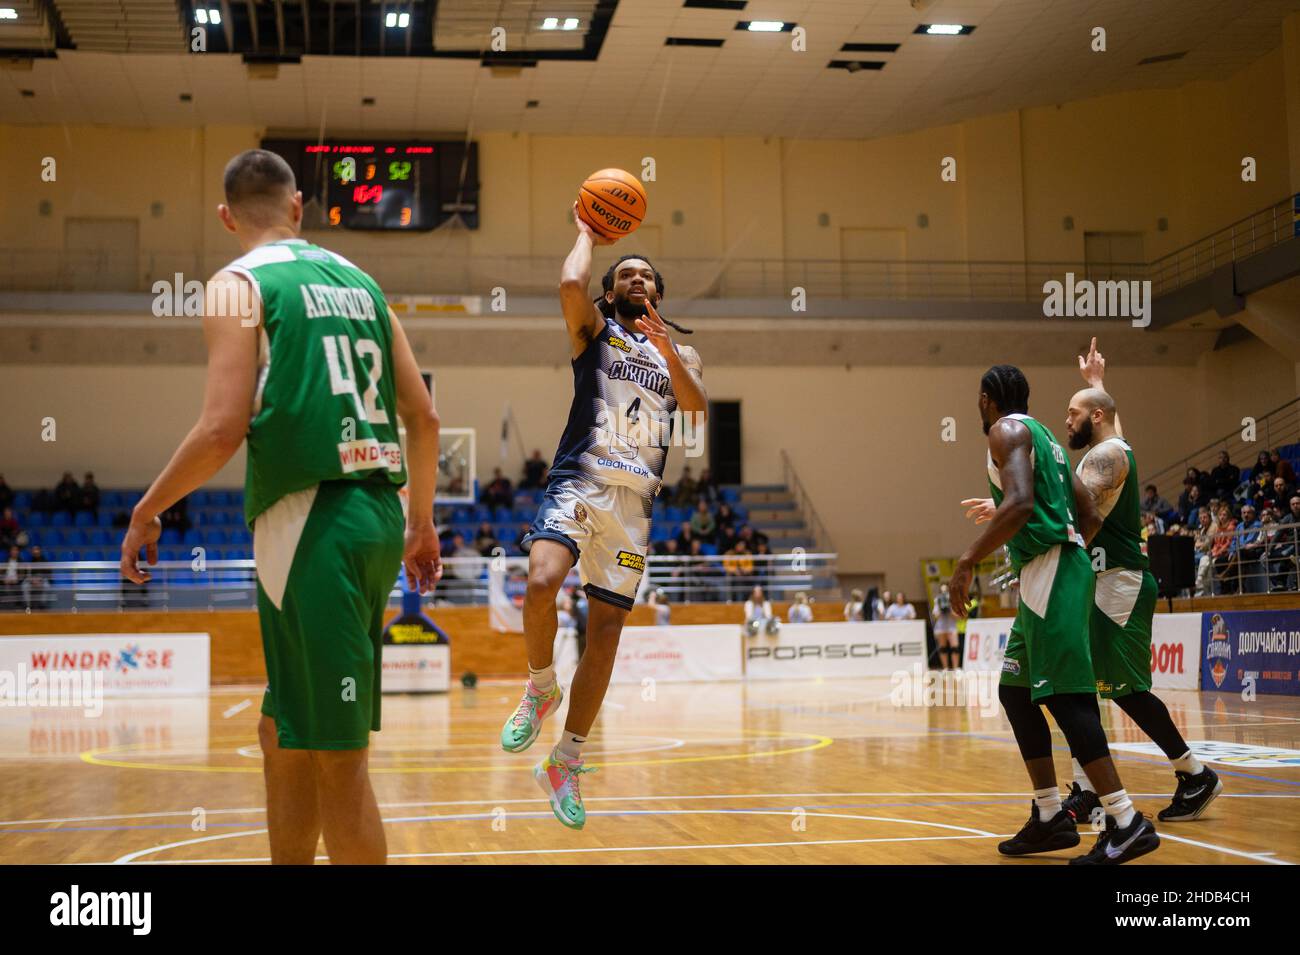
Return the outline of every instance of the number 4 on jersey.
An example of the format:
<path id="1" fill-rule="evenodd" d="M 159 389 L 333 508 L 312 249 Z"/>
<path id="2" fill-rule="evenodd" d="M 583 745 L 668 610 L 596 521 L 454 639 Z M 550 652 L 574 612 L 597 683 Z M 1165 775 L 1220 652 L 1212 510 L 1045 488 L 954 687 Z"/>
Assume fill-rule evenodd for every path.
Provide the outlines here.
<path id="1" fill-rule="evenodd" d="M 377 398 L 379 383 L 383 370 L 382 350 L 379 343 L 370 339 L 358 339 L 353 341 L 344 335 L 323 337 L 323 342 L 332 395 L 349 395 L 353 398 L 358 418 L 373 424 L 387 424 L 389 419 L 386 411 L 378 406 Z M 368 374 L 369 384 L 362 398 L 358 390 L 352 355 L 354 348 L 359 359 L 364 359 L 369 363 Z"/>

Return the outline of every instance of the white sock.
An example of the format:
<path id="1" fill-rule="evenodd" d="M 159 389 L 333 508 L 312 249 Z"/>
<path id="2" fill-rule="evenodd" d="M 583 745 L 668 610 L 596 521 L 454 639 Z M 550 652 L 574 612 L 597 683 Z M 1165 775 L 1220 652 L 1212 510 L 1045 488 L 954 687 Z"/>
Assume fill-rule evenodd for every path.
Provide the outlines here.
<path id="1" fill-rule="evenodd" d="M 1100 796 L 1100 801 L 1107 815 L 1113 818 L 1120 828 L 1126 828 L 1131 824 L 1135 816 L 1135 810 L 1128 795 L 1123 788 L 1113 793 Z"/>
<path id="2" fill-rule="evenodd" d="M 1054 785 L 1050 788 L 1034 791 L 1034 802 L 1037 808 L 1039 821 L 1044 822 L 1051 820 L 1061 811 L 1061 798 L 1059 788 Z"/>
<path id="3" fill-rule="evenodd" d="M 1193 775 L 1197 775 L 1204 771 L 1204 765 L 1189 751 L 1179 758 L 1171 760 L 1171 764 L 1176 771 L 1184 772 Z"/>
<path id="4" fill-rule="evenodd" d="M 1074 781 L 1079 785 L 1082 790 L 1095 792 L 1095 789 L 1077 759 L 1072 759 L 1072 764 L 1074 777 Z"/>
<path id="5" fill-rule="evenodd" d="M 586 741 L 587 737 L 572 733 L 566 729 L 562 734 L 561 738 L 556 747 L 556 752 L 567 760 L 573 761 L 581 758 L 581 750 Z"/>
<path id="6" fill-rule="evenodd" d="M 534 670 L 530 664 L 529 669 L 530 679 L 535 689 L 545 693 L 553 688 L 556 681 L 554 663 L 553 662 L 543 668 Z"/>

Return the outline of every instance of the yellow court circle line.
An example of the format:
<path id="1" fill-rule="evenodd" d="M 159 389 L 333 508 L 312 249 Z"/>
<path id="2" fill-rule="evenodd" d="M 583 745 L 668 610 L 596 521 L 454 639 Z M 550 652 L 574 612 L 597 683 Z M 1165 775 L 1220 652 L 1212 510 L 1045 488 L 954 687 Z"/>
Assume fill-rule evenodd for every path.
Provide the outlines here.
<path id="1" fill-rule="evenodd" d="M 740 729 L 740 733 L 747 736 L 774 738 L 800 738 L 814 740 L 812 744 L 764 752 L 739 753 L 640 760 L 609 761 L 591 764 L 593 768 L 615 766 L 632 766 L 745 759 L 788 755 L 822 749 L 834 742 L 832 737 L 809 733 L 786 733 Z M 263 773 L 262 767 L 189 765 L 131 762 L 104 758 L 103 754 L 120 753 L 128 750 L 136 744 L 124 744 L 120 746 L 87 750 L 79 754 L 80 760 L 92 765 L 130 769 L 145 769 L 170 772 Z M 513 768 L 498 764 L 493 766 L 403 767 L 390 767 L 370 768 L 372 774 L 417 774 L 434 773 L 489 772 Z M 213 739 L 213 743 L 248 743 L 247 737 Z"/>

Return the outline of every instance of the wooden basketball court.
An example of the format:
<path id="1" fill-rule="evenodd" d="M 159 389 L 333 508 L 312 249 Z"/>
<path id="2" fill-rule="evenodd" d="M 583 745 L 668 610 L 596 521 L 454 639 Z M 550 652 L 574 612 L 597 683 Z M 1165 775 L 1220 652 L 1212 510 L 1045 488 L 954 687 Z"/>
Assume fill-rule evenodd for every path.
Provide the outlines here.
<path id="1" fill-rule="evenodd" d="M 613 686 L 586 751 L 599 772 L 583 779 L 589 820 L 583 832 L 568 831 L 554 819 L 530 772 L 561 723 L 550 722 L 530 752 L 505 754 L 497 743 L 500 726 L 517 701 L 518 683 L 494 682 L 437 696 L 398 696 L 385 699 L 385 727 L 373 744 L 373 777 L 393 863 L 724 863 L 847 864 L 994 863 L 1021 866 L 1060 864 L 1089 846 L 1052 856 L 1010 860 L 998 856 L 995 843 L 1018 829 L 1028 813 L 1027 780 L 1006 720 L 975 707 L 898 707 L 891 702 L 888 678 L 822 681 L 658 685 L 651 700 L 639 686 Z M 269 861 L 260 755 L 256 740 L 260 687 L 215 687 L 208 698 L 111 700 L 97 720 L 74 710 L 0 708 L 0 773 L 6 781 L 0 821 L 0 863 L 174 864 Z M 1300 782 L 1284 771 L 1219 764 L 1226 792 L 1198 822 L 1159 825 L 1164 845 L 1137 864 L 1285 864 L 1300 861 Z M 1294 699 L 1187 692 L 1160 692 L 1189 741 L 1210 740 L 1300 750 L 1300 712 Z M 1138 808 L 1151 816 L 1166 804 L 1175 781 L 1163 757 L 1116 750 L 1122 777 Z M 1112 744 L 1143 743 L 1142 735 L 1111 703 L 1102 706 Z M 1068 780 L 1068 756 L 1057 733 L 1058 779 Z"/>

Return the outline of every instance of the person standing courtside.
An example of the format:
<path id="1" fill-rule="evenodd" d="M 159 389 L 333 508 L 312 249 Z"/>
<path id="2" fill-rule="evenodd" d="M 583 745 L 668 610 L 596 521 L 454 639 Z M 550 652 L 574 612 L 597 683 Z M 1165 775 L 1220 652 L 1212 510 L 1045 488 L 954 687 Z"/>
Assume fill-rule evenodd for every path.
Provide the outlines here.
<path id="1" fill-rule="evenodd" d="M 151 578 L 140 562 L 140 549 L 156 564 L 161 513 L 212 477 L 248 439 L 244 516 L 253 531 L 258 580 L 258 607 L 268 679 L 259 728 L 267 793 L 267 825 L 273 863 L 312 864 L 320 837 L 332 862 L 373 864 L 386 862 L 386 839 L 368 772 L 369 734 L 380 729 L 381 630 L 386 601 L 402 563 L 411 589 L 430 590 L 441 575 L 441 558 L 432 516 L 439 422 L 406 338 L 375 281 L 345 258 L 301 239 L 302 196 L 284 159 L 264 150 L 249 150 L 231 159 L 224 172 L 225 203 L 217 208 L 222 225 L 237 238 L 244 254 L 209 280 L 203 324 L 208 351 L 207 381 L 201 417 L 134 510 L 121 550 L 121 573 L 138 584 Z M 406 517 L 398 493 L 408 475 L 410 463 Z M 398 440 L 397 417 L 406 426 L 406 453 Z"/>

